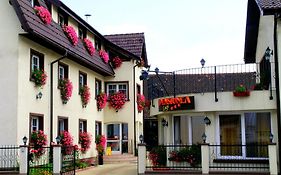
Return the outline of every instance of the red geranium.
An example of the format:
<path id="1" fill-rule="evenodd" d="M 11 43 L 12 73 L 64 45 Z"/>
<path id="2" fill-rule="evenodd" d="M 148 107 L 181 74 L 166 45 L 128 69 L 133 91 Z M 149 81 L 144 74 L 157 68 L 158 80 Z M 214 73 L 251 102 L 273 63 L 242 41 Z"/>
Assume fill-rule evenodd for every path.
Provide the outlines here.
<path id="1" fill-rule="evenodd" d="M 141 94 L 138 94 L 137 97 L 137 106 L 139 114 L 144 108 L 145 106 L 145 96 Z"/>
<path id="2" fill-rule="evenodd" d="M 95 140 L 96 144 L 96 149 L 99 155 L 102 155 L 106 146 L 106 139 L 104 135 L 99 135 L 97 136 L 96 137 L 96 142 Z"/>
<path id="3" fill-rule="evenodd" d="M 61 143 L 65 154 L 71 154 L 73 150 L 73 138 L 71 134 L 67 131 L 62 131 L 60 134 L 60 145 Z"/>
<path id="4" fill-rule="evenodd" d="M 78 43 L 78 37 L 76 32 L 72 26 L 69 26 L 65 25 L 61 28 L 63 28 L 63 30 L 68 38 L 75 47 Z"/>
<path id="5" fill-rule="evenodd" d="M 108 53 L 104 50 L 100 50 L 99 52 L 99 56 L 103 59 L 105 63 L 108 63 L 109 57 Z"/>
<path id="6" fill-rule="evenodd" d="M 84 38 L 83 42 L 84 40 L 84 44 L 87 50 L 92 57 L 95 52 L 95 49 L 92 42 L 88 39 L 86 38 Z"/>
<path id="7" fill-rule="evenodd" d="M 81 145 L 81 149 L 80 149 L 82 153 L 84 153 L 88 150 L 90 149 L 92 139 L 92 135 L 90 133 L 86 132 L 80 132 L 79 135 L 79 144 Z"/>
<path id="8" fill-rule="evenodd" d="M 46 136 L 42 130 L 38 130 L 40 131 L 33 131 L 31 135 L 31 139 L 30 141 L 33 146 L 34 146 L 33 149 L 30 150 L 30 153 L 34 155 L 37 159 L 38 158 L 44 154 L 45 153 L 45 149 L 43 147 L 47 145 L 47 134 Z"/>
<path id="9" fill-rule="evenodd" d="M 84 86 L 80 88 L 80 92 L 82 104 L 83 107 L 86 107 L 90 100 L 90 96 L 91 96 L 90 92 L 90 88 L 86 85 L 84 85 Z"/>
<path id="10" fill-rule="evenodd" d="M 110 106 L 114 108 L 116 111 L 117 113 L 118 111 L 118 110 L 122 108 L 126 101 L 126 97 L 124 93 L 120 92 L 116 92 L 118 93 L 115 93 L 111 95 L 110 94 L 109 100 Z"/>
<path id="11" fill-rule="evenodd" d="M 100 110 L 104 108 L 105 108 L 107 100 L 107 95 L 104 93 L 100 93 L 97 97 L 97 106 L 99 110 Z"/>
<path id="12" fill-rule="evenodd" d="M 36 13 L 45 24 L 50 24 L 52 20 L 52 18 L 50 12 L 45 8 L 41 6 L 35 6 L 34 9 Z"/>
<path id="13" fill-rule="evenodd" d="M 120 67 L 122 64 L 122 60 L 117 56 L 113 58 L 112 61 L 113 66 L 115 69 Z"/>
<path id="14" fill-rule="evenodd" d="M 61 79 L 59 83 L 59 86 L 61 94 L 61 99 L 62 99 L 64 104 L 66 104 L 68 100 L 69 100 L 72 95 L 73 86 L 71 81 L 68 79 Z"/>
<path id="15" fill-rule="evenodd" d="M 45 71 L 43 70 L 38 69 L 34 69 L 32 73 L 32 77 L 34 81 L 35 85 L 36 86 L 41 87 L 46 84 L 47 76 Z"/>

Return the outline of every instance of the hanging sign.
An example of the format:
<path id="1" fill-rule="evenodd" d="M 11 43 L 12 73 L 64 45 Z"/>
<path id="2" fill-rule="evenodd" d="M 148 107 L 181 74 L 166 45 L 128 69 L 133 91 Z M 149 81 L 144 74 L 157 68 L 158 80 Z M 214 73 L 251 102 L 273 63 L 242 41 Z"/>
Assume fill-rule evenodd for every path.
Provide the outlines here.
<path id="1" fill-rule="evenodd" d="M 168 98 L 159 99 L 158 102 L 159 107 L 159 111 L 167 111 L 184 110 L 188 110 L 195 109 L 194 100 L 194 96 L 186 96 L 182 97 Z"/>

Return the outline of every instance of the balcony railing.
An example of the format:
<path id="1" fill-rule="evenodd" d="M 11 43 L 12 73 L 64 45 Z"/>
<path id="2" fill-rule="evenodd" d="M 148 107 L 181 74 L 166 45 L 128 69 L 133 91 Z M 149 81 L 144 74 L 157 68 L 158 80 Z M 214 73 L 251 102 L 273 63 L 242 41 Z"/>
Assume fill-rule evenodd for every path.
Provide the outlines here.
<path id="1" fill-rule="evenodd" d="M 272 81 L 274 76 L 271 72 L 274 63 L 266 62 L 250 64 L 244 64 L 226 65 L 206 67 L 199 68 L 195 68 L 180 70 L 172 72 L 167 72 L 156 74 L 149 75 L 148 84 L 148 98 L 153 99 L 166 96 L 194 93 L 198 93 L 215 92 L 215 99 L 217 102 L 217 92 L 229 91 L 233 91 L 236 87 L 242 84 L 249 90 L 259 89 L 263 89 L 270 90 L 272 95 L 272 91 L 273 85 Z"/>

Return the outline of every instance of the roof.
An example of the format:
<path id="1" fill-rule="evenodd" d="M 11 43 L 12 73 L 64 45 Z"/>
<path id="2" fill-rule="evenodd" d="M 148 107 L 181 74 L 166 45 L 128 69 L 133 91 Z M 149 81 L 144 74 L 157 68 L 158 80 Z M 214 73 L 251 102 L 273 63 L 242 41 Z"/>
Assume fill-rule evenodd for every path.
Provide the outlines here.
<path id="1" fill-rule="evenodd" d="M 11 0 L 12 6 L 13 6 L 20 21 L 23 30 L 28 33 L 23 33 L 20 35 L 25 36 L 34 41 L 61 54 L 67 51 L 68 55 L 68 58 L 105 76 L 110 76 L 114 75 L 114 71 L 110 65 L 105 63 L 99 56 L 97 52 L 92 56 L 87 52 L 83 44 L 82 40 L 79 39 L 78 45 L 74 46 L 72 45 L 63 31 L 61 26 L 57 23 L 53 21 L 48 25 L 44 24 L 36 14 L 29 1 L 17 0 Z M 66 12 L 80 24 L 87 28 L 91 32 L 97 36 L 105 43 L 111 48 L 118 49 L 122 54 L 129 55 L 130 57 L 138 59 L 138 57 L 124 49 L 118 46 L 107 40 L 104 36 L 99 33 L 81 18 L 60 1 L 48 0 L 46 2 L 57 3 L 53 4 L 60 9 Z M 45 1 L 39 1 L 40 5 L 46 7 Z"/>
<path id="2" fill-rule="evenodd" d="M 145 42 L 144 33 L 129 33 L 127 34 L 118 34 L 108 35 L 104 35 L 106 39 L 107 39 L 113 43 L 126 50 L 132 53 L 140 58 L 142 57 L 142 53 L 144 46 Z"/>
<path id="3" fill-rule="evenodd" d="M 279 9 L 281 8 L 281 4 L 280 0 L 256 0 L 257 3 L 262 10 L 269 9 Z"/>

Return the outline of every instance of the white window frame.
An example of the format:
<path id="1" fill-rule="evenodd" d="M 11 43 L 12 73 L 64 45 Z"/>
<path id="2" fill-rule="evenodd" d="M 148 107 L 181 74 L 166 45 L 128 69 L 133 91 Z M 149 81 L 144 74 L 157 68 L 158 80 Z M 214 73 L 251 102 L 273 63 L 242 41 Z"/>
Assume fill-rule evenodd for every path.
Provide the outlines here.
<path id="1" fill-rule="evenodd" d="M 31 119 L 31 132 L 36 131 L 40 130 L 39 129 L 39 117 L 32 116 Z M 35 130 L 32 128 L 37 128 Z M 35 124 L 34 126 L 34 122 L 35 120 Z"/>
<path id="2" fill-rule="evenodd" d="M 65 23 L 65 19 L 64 15 L 63 15 L 59 13 L 58 16 L 58 22 L 62 27 Z"/>
<path id="3" fill-rule="evenodd" d="M 79 74 L 79 83 L 80 87 L 83 87 L 84 83 L 84 75 L 83 74 Z"/>
<path id="4" fill-rule="evenodd" d="M 125 95 L 128 100 L 128 84 L 126 83 L 108 83 L 106 86 L 107 90 L 107 94 L 108 96 L 112 94 L 113 93 L 108 92 L 114 90 L 114 93 L 119 92 L 121 90 L 123 91 L 121 92 L 125 91 Z M 112 89 L 109 89 L 109 86 L 115 86 L 115 91 L 112 87 Z M 119 87 L 122 86 L 125 85 L 126 89 L 122 89 Z"/>
<path id="5" fill-rule="evenodd" d="M 64 74 L 65 76 L 65 70 L 64 66 L 60 65 L 59 66 L 59 79 L 63 79 L 65 78 Z"/>
<path id="6" fill-rule="evenodd" d="M 57 121 L 59 121 L 59 132 L 66 130 L 65 129 L 65 120 L 61 118 Z"/>
<path id="7" fill-rule="evenodd" d="M 32 54 L 32 71 L 35 71 L 33 70 L 38 69 L 39 71 L 40 67 L 40 57 L 37 55 Z"/>

